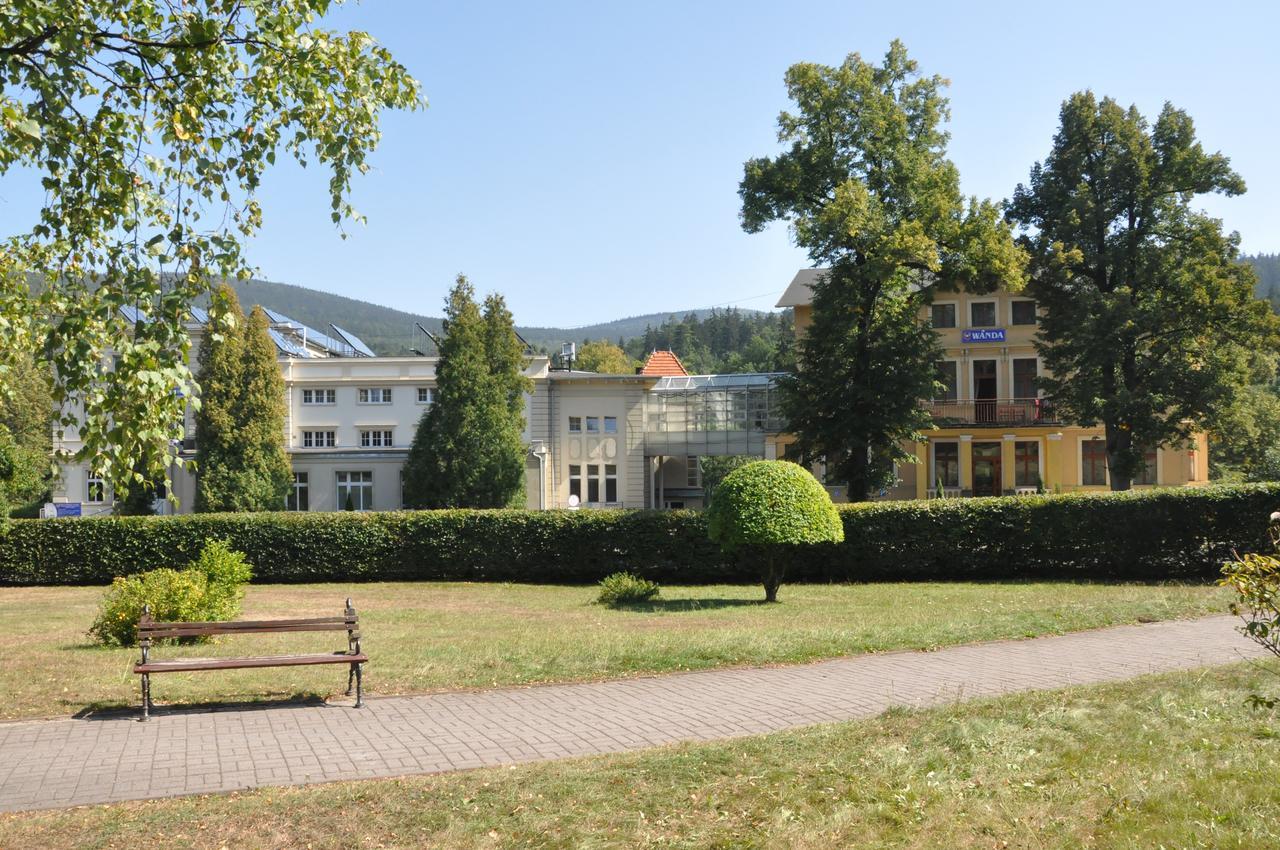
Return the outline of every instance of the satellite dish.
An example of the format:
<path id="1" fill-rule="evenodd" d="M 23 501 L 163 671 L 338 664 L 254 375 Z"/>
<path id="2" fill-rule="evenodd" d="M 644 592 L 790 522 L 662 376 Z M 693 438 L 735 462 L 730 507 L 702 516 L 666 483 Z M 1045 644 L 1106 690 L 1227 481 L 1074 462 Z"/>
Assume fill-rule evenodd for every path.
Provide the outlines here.
<path id="1" fill-rule="evenodd" d="M 577 510 L 580 505 L 580 498 L 576 495 L 570 495 L 568 499 L 568 508 L 571 510 Z"/>

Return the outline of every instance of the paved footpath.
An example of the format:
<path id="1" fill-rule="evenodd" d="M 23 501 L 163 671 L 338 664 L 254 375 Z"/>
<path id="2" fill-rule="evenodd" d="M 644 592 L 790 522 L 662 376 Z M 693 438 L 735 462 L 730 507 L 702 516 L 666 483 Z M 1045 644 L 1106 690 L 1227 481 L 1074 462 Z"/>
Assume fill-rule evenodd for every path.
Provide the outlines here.
<path id="1" fill-rule="evenodd" d="M 678 742 L 721 739 L 870 716 L 896 705 L 927 706 L 973 697 L 1123 679 L 1143 674 L 1232 662 L 1262 653 L 1235 631 L 1236 618 L 1211 618 L 1115 628 L 1052 637 L 961 646 L 930 652 L 901 651 L 794 666 L 706 671 L 604 682 L 371 699 L 362 710 L 339 704 L 165 711 L 145 723 L 121 712 L 97 718 L 0 723 L 0 812 L 314 782 L 400 776 L 621 751 Z"/>

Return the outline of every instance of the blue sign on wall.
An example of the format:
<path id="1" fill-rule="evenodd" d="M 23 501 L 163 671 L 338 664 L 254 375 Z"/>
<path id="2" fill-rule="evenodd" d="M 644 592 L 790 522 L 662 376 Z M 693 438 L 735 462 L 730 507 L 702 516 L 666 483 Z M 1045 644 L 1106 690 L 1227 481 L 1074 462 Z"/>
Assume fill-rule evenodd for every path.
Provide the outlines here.
<path id="1" fill-rule="evenodd" d="M 82 515 L 81 504 L 77 503 L 55 503 L 56 517 L 78 517 Z"/>
<path id="2" fill-rule="evenodd" d="M 1006 341 L 1006 332 L 1004 328 L 982 328 L 978 329 L 967 329 L 962 331 L 962 342 L 968 343 L 977 342 L 1002 342 Z"/>

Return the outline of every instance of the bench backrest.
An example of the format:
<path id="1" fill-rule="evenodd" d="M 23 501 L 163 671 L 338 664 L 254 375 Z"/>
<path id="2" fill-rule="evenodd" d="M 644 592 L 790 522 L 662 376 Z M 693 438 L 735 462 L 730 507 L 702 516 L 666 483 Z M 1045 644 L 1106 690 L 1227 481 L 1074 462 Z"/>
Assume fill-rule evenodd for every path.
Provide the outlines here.
<path id="1" fill-rule="evenodd" d="M 324 631 L 347 631 L 351 639 L 358 640 L 358 617 L 348 598 L 344 614 L 339 616 L 310 618 L 251 621 L 173 622 L 156 621 L 151 619 L 149 607 L 145 607 L 137 628 L 139 645 L 149 645 L 152 639 L 260 633 L 313 632 Z"/>

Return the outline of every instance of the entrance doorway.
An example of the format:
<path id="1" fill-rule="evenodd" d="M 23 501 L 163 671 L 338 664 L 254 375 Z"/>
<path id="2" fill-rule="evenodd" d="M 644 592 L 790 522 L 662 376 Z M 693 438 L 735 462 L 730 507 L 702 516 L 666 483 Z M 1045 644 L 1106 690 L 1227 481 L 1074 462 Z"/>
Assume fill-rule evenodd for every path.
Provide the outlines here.
<path id="1" fill-rule="evenodd" d="M 975 421 L 979 423 L 994 423 L 996 417 L 997 383 L 997 360 L 973 360 L 973 368 L 975 415 Z"/>
<path id="2" fill-rule="evenodd" d="M 973 442 L 972 447 L 972 492 L 974 496 L 999 496 L 1002 492 L 1002 480 L 1001 457 L 1002 444 L 998 442 Z"/>

